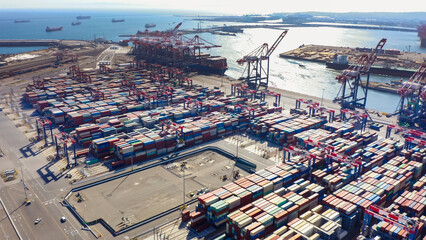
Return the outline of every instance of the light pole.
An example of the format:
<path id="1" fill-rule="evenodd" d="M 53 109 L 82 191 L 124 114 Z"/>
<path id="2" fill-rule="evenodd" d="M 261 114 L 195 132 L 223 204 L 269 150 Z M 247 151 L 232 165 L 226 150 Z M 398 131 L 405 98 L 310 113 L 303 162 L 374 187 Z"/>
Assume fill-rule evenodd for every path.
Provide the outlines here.
<path id="1" fill-rule="evenodd" d="M 84 222 L 86 222 L 85 217 L 86 206 L 88 205 L 84 204 L 84 208 L 83 215 Z"/>
<path id="2" fill-rule="evenodd" d="M 182 212 L 186 207 L 185 191 L 185 168 L 187 163 L 185 162 L 187 161 L 183 161 L 181 164 L 181 170 L 183 173 L 183 203 Z"/>
<path id="3" fill-rule="evenodd" d="M 239 134 L 240 126 L 237 126 L 237 142 L 236 146 L 237 144 L 236 153 L 236 161 L 238 161 L 238 157 L 239 145 Z"/>
<path id="4" fill-rule="evenodd" d="M 133 159 L 135 155 L 134 151 L 132 154 L 131 161 L 131 171 L 133 171 Z"/>
<path id="5" fill-rule="evenodd" d="M 22 163 L 20 164 L 21 172 L 21 181 L 23 184 L 25 196 L 25 201 L 26 203 L 30 200 L 28 200 L 27 191 L 28 188 L 25 183 L 24 178 L 23 172 Z"/>

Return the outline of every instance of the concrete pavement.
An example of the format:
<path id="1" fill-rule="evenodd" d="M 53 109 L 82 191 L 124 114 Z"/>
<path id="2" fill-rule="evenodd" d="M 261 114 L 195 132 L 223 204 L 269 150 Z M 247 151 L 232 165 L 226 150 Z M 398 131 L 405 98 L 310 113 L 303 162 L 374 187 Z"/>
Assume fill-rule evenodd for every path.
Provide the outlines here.
<path id="1" fill-rule="evenodd" d="M 0 196 L 9 212 L 11 217 L 23 239 L 93 239 L 93 235 L 89 235 L 84 231 L 80 230 L 81 226 L 59 203 L 61 193 L 70 187 L 67 180 L 60 177 L 47 181 L 42 173 L 45 169 L 49 162 L 45 158 L 43 154 L 31 152 L 25 158 L 22 150 L 31 144 L 23 133 L 19 131 L 3 113 L 0 113 L 0 145 L 5 154 L 1 159 L 1 170 L 12 168 L 16 169 L 18 173 L 17 179 L 9 182 L 0 181 Z M 27 206 L 23 204 L 25 200 L 25 194 L 23 185 L 21 180 L 23 173 L 25 182 L 28 187 L 27 196 L 31 200 L 31 204 Z M 59 220 L 63 215 L 69 220 L 61 224 Z M 39 216 L 43 220 L 35 226 L 34 222 Z M 51 172 L 54 176 L 58 174 L 52 168 Z"/>

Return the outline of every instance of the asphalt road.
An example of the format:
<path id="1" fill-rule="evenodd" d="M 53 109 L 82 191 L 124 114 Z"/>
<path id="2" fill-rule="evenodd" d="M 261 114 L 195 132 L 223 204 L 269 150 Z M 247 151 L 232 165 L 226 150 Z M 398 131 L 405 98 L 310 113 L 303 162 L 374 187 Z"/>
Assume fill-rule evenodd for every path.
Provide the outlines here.
<path id="1" fill-rule="evenodd" d="M 18 239 L 18 236 L 15 231 L 10 220 L 7 215 L 6 212 L 2 206 L 1 204 L 0 207 L 0 239 L 7 239 L 5 240 L 14 239 Z"/>
<path id="2" fill-rule="evenodd" d="M 24 158 L 21 150 L 26 149 L 31 144 L 24 134 L 18 130 L 4 114 L 0 112 L 0 145 L 5 154 L 1 159 L 0 171 L 11 168 L 16 169 L 19 173 L 17 179 L 9 182 L 0 181 L 0 196 L 16 227 L 23 239 L 94 239 L 93 235 L 85 231 L 81 231 L 81 226 L 59 202 L 61 194 L 70 187 L 67 180 L 63 178 L 51 168 L 49 174 L 55 177 L 46 180 L 45 176 L 47 161 L 41 152 L 37 153 L 31 152 L 28 157 Z M 21 166 L 24 174 L 24 179 L 28 188 L 27 195 L 31 202 L 28 206 L 24 205 L 25 195 L 24 186 L 21 180 L 22 175 Z M 33 223 L 39 216 L 43 220 L 37 225 Z M 60 219 L 64 215 L 68 220 L 64 223 L 60 223 Z"/>

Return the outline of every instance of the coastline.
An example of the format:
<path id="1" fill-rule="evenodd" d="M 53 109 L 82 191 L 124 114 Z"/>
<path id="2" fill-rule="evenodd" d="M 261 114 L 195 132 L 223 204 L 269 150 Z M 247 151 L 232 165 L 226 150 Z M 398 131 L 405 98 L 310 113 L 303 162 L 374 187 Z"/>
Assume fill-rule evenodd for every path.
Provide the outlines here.
<path id="1" fill-rule="evenodd" d="M 295 107 L 296 99 L 312 100 L 327 108 L 335 110 L 337 114 L 341 107 L 339 104 L 334 102 L 330 99 L 322 98 L 287 90 L 271 87 L 267 88 L 272 92 L 281 94 L 281 105 L 284 111 L 289 111 L 290 109 Z M 205 87 L 213 88 L 216 87 L 223 91 L 227 94 L 231 94 L 231 84 L 241 83 L 241 81 L 225 76 L 196 74 L 196 75 L 190 77 L 193 81 L 193 82 Z M 366 108 L 365 110 L 367 111 L 375 122 L 386 124 L 397 124 L 397 116 L 384 117 L 384 115 L 393 113 L 387 113 L 371 109 Z M 267 96 L 265 101 L 272 105 L 275 100 L 274 97 Z"/>
<path id="2" fill-rule="evenodd" d="M 296 99 L 310 99 L 329 107 L 336 110 L 340 109 L 340 104 L 334 103 L 332 99 L 321 98 L 288 90 L 272 87 L 267 88 L 273 92 L 281 94 L 281 106 L 283 106 L 287 109 L 294 107 Z M 195 83 L 211 88 L 218 87 L 227 94 L 231 94 L 231 84 L 239 83 L 240 81 L 225 75 L 224 76 L 214 75 L 207 75 L 196 73 L 198 74 L 191 74 L 190 78 L 192 78 Z M 53 68 L 51 64 L 44 68 L 39 68 L 38 70 L 26 72 L 21 75 L 10 76 L 3 79 L 6 82 L 11 79 L 22 78 L 31 78 L 27 76 L 36 76 L 41 75 L 41 72 L 48 72 L 60 69 L 64 67 L 57 68 Z M 90 63 L 83 67 L 96 67 L 91 64 L 96 60 L 100 50 L 94 51 L 92 50 L 90 54 L 78 58 L 83 58 L 86 62 Z M 389 124 L 396 124 L 397 120 L 396 117 L 394 118 L 377 117 L 376 120 Z M 385 88 L 382 86 L 375 86 L 376 88 L 371 87 L 369 88 L 385 92 L 396 93 L 396 91 Z M 384 114 L 386 113 L 371 109 L 367 109 L 369 113 L 380 113 Z M 267 97 L 267 101 L 272 104 L 274 99 L 271 97 Z M 126 62 L 130 56 L 127 56 L 121 63 Z M 64 64 L 65 68 L 68 64 Z M 104 49 L 108 47 L 103 46 Z M 33 54 L 37 52 L 32 51 Z M 370 82 L 373 86 L 375 84 Z"/>

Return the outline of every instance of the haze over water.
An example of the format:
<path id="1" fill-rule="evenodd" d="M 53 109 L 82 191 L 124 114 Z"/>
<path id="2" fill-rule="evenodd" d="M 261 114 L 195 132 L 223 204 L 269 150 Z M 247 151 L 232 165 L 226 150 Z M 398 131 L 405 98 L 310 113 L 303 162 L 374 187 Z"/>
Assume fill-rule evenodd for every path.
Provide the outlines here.
<path id="1" fill-rule="evenodd" d="M 338 28 L 330 27 L 300 27 L 291 29 L 270 58 L 270 74 L 271 86 L 305 94 L 332 99 L 336 96 L 340 86 L 335 79 L 339 71 L 327 69 L 324 64 L 278 58 L 280 53 L 296 48 L 303 44 L 314 44 L 351 47 L 375 47 L 381 38 L 388 38 L 384 49 L 397 49 L 403 51 L 426 53 L 426 49 L 420 47 L 419 39 L 416 32 L 405 32 Z M 127 12 L 111 11 L 107 12 L 43 11 L 9 11 L 1 10 L 0 15 L 0 39 L 75 39 L 92 40 L 94 36 L 116 41 L 124 38 L 117 37 L 122 34 L 133 34 L 139 30 L 143 31 L 145 23 L 156 23 L 157 27 L 149 30 L 164 30 L 173 28 L 177 23 L 183 21 L 182 29 L 190 29 L 198 26 L 199 22 L 190 20 L 194 17 L 179 17 L 167 12 Z M 236 60 L 247 54 L 265 42 L 272 45 L 281 32 L 280 30 L 264 29 L 244 29 L 244 33 L 233 36 L 214 35 L 207 33 L 200 34 L 201 37 L 223 47 L 210 50 L 210 54 L 227 57 L 229 68 L 226 74 L 231 77 L 236 78 L 241 77 L 244 67 L 237 64 Z M 395 111 L 399 99 L 398 95 L 374 91 L 370 90 L 367 103 L 368 108 L 390 113 Z M 388 82 L 401 78 L 372 75 L 369 81 Z M 0 53 L 11 53 L 27 51 L 35 48 L 0 48 Z M 71 26 L 78 15 L 88 15 L 92 18 L 88 20 L 79 20 L 83 23 L 78 26 Z M 46 26 L 55 27 L 64 26 L 63 31 L 45 33 Z M 234 24 L 236 23 L 202 22 L 202 28 L 213 25 Z M 126 22 L 118 23 L 112 23 L 111 18 L 124 18 Z M 13 23 L 14 19 L 21 20 L 32 20 L 28 23 Z M 194 15 L 198 13 L 180 12 L 176 14 Z M 298 65 L 303 64 L 304 68 Z M 293 106 L 284 106 L 288 108 Z"/>

